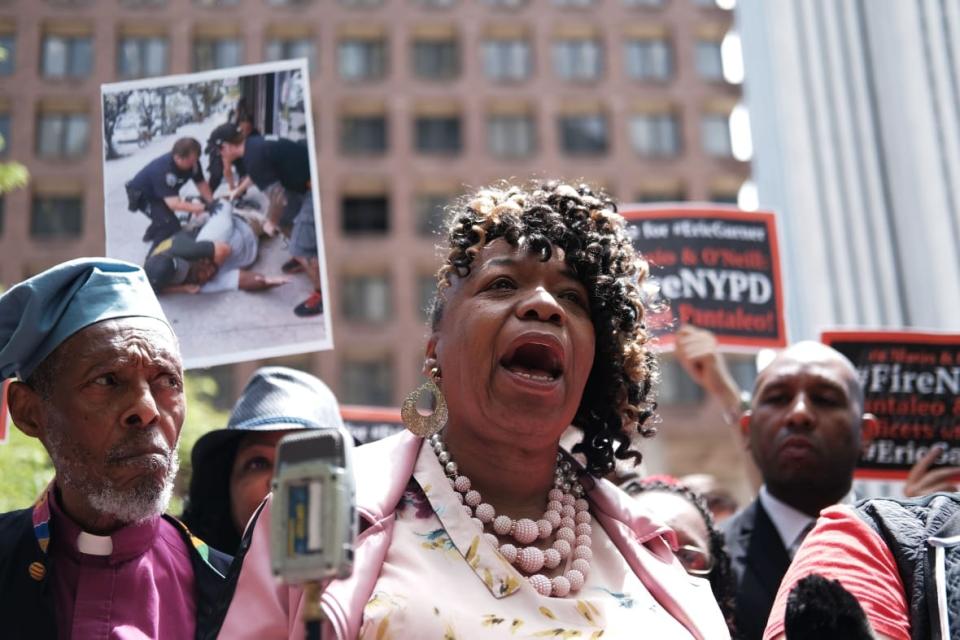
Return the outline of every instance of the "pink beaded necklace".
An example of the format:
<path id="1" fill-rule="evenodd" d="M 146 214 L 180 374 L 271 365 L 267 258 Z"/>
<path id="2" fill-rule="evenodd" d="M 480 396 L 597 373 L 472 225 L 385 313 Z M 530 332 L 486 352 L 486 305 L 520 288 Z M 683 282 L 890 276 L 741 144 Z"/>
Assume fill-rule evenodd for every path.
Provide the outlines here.
<path id="1" fill-rule="evenodd" d="M 479 492 L 471 488 L 471 479 L 458 473 L 458 466 L 452 459 L 439 434 L 435 434 L 428 440 L 451 483 L 465 511 L 483 531 L 489 525 L 495 533 L 485 532 L 484 537 L 508 561 L 528 575 L 528 580 L 540 595 L 562 597 L 581 589 L 590 570 L 592 535 L 591 519 L 588 501 L 583 498 L 584 491 L 571 464 L 558 453 L 553 488 L 549 491 L 547 509 L 538 521 L 527 518 L 516 520 L 504 515 L 497 515 L 493 506 L 483 501 Z M 543 568 L 554 569 L 567 560 L 565 572 L 551 579 L 539 572 Z M 529 545 L 537 540 L 546 540 L 553 535 L 555 541 L 545 550 Z M 518 547 L 511 543 L 501 543 L 497 535 L 510 536 L 524 547 Z"/>

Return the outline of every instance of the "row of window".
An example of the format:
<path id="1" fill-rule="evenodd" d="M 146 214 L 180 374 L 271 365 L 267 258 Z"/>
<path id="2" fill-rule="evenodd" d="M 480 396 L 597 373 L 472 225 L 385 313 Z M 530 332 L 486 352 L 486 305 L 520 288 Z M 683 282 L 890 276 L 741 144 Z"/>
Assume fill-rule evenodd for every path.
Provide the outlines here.
<path id="1" fill-rule="evenodd" d="M 83 232 L 84 210 L 82 195 L 61 195 L 51 196 L 35 194 L 32 201 L 29 229 L 30 238 L 41 240 L 77 239 Z M 344 234 L 350 236 L 373 235 L 385 235 L 391 231 L 391 201 L 389 195 L 382 194 L 344 195 L 340 201 L 341 218 L 339 227 Z M 414 195 L 413 206 L 417 234 L 426 237 L 432 237 L 442 225 L 447 205 L 459 195 L 453 192 L 445 193 L 430 192 Z M 677 183 L 673 188 L 637 192 L 632 199 L 637 202 L 682 201 L 687 199 L 682 185 Z M 720 190 L 711 195 L 711 201 L 725 203 L 736 203 L 736 192 L 728 190 Z M 364 313 L 355 318 L 376 321 L 380 316 L 373 312 Z M 0 236 L 3 231 L 3 207 L 4 199 L 0 196 Z M 375 286 L 369 282 L 362 287 Z M 363 298 L 362 293 L 351 294 Z"/>
<path id="2" fill-rule="evenodd" d="M 195 5 L 203 7 L 235 7 L 241 4 L 243 0 L 192 0 Z M 119 0 L 124 6 L 136 8 L 165 6 L 169 0 Z M 659 8 L 667 5 L 667 0 L 622 0 L 624 5 L 630 7 Z M 599 4 L 600 0 L 550 0 L 553 5 L 563 7 L 588 7 Z M 270 6 L 306 7 L 314 4 L 315 0 L 263 0 Z M 360 7 L 378 7 L 384 4 L 386 0 L 339 0 L 341 5 Z M 416 3 L 426 7 L 445 8 L 454 6 L 458 0 L 415 0 Z M 527 4 L 528 0 L 482 0 L 486 5 L 505 7 L 519 7 Z M 692 4 L 705 8 L 729 8 L 730 2 L 719 3 L 715 0 L 692 0 Z M 89 0 L 47 0 L 52 4 L 72 4 L 76 5 L 89 4 Z"/>
<path id="3" fill-rule="evenodd" d="M 47 159 L 67 159 L 80 157 L 87 153 L 90 137 L 90 125 L 87 113 L 41 112 L 37 117 L 36 154 Z M 673 111 L 635 114 L 627 118 L 628 139 L 634 152 L 643 157 L 676 157 L 682 152 L 682 137 L 679 115 Z M 539 146 L 536 118 L 531 114 L 491 114 L 486 117 L 486 150 L 493 156 L 501 158 L 525 158 L 537 153 Z M 563 153 L 578 156 L 607 154 L 611 143 L 610 119 L 604 112 L 558 116 L 557 122 L 560 148 Z M 386 115 L 343 115 L 340 120 L 339 151 L 345 155 L 383 155 L 389 151 L 389 124 Z M 413 119 L 413 147 L 421 154 L 458 155 L 464 148 L 463 118 L 455 115 L 417 116 Z M 731 158 L 729 119 L 725 113 L 708 113 L 701 115 L 700 138 L 704 153 L 715 158 Z M 0 132 L 9 150 L 12 134 L 9 114 L 0 113 Z"/>
<path id="4" fill-rule="evenodd" d="M 526 37 L 488 38 L 481 45 L 482 67 L 487 78 L 499 82 L 525 81 L 534 74 L 533 43 Z M 94 53 L 91 36 L 45 35 L 42 42 L 41 75 L 50 78 L 85 78 L 92 74 Z M 606 66 L 603 43 L 595 38 L 557 39 L 552 46 L 552 69 L 557 78 L 570 81 L 593 81 L 603 78 Z M 668 81 L 675 73 L 673 45 L 667 37 L 627 38 L 622 50 L 625 73 L 630 79 L 648 81 Z M 122 78 L 136 78 L 163 75 L 169 72 L 169 40 L 162 36 L 119 37 L 117 44 L 117 75 Z M 388 44 L 385 38 L 367 39 L 343 38 L 338 45 L 338 73 L 344 80 L 367 81 L 383 79 L 389 72 Z M 462 51 L 458 40 L 452 39 L 414 40 L 410 49 L 413 74 L 423 79 L 448 80 L 459 77 L 462 67 Z M 236 66 L 244 63 L 243 42 L 236 38 L 196 38 L 193 44 L 193 68 L 198 71 Z M 304 57 L 316 65 L 316 46 L 313 38 L 273 39 L 266 42 L 264 56 L 267 61 Z M 716 81 L 723 80 L 720 43 L 714 40 L 697 40 L 695 47 L 695 66 L 701 79 Z M 8 53 L 0 63 L 0 75 L 10 75 L 15 69 L 15 43 L 13 35 L 2 35 L 0 44 Z"/>
<path id="5" fill-rule="evenodd" d="M 679 120 L 674 112 L 630 115 L 627 123 L 631 147 L 638 155 L 650 157 L 671 157 L 679 155 L 682 143 Z M 535 154 L 538 147 L 536 121 L 532 115 L 492 115 L 487 117 L 487 149 L 491 155 L 503 158 L 522 158 Z M 610 147 L 609 119 L 604 113 L 589 113 L 580 115 L 559 116 L 558 120 L 560 148 L 565 153 L 573 155 L 605 155 Z M 377 154 L 387 152 L 387 125 L 385 116 L 345 117 L 342 122 L 340 146 L 344 154 L 362 153 Z M 415 123 L 414 141 L 417 152 L 425 153 L 458 153 L 462 146 L 460 117 L 452 116 L 444 118 L 416 118 Z M 726 115 L 710 113 L 701 118 L 701 139 L 704 151 L 712 157 L 726 158 L 731 156 L 729 122 Z"/>

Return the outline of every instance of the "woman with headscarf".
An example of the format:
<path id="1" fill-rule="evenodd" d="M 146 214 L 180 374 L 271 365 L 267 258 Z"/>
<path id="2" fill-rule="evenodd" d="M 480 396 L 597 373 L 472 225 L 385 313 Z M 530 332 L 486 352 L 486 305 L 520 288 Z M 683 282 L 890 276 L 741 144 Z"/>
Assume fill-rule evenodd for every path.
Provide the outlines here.
<path id="1" fill-rule="evenodd" d="M 587 188 L 547 181 L 526 188 L 505 185 L 477 191 L 452 207 L 447 228 L 448 255 L 438 273 L 438 289 L 424 361 L 428 382 L 405 401 L 402 414 L 409 430 L 354 451 L 360 533 L 355 544 L 353 576 L 327 584 L 319 600 L 325 615 L 324 638 L 500 638 L 508 636 L 609 638 L 727 638 L 728 632 L 707 581 L 687 575 L 671 550 L 677 543 L 672 531 L 634 509 L 631 498 L 602 478 L 618 459 L 640 459 L 631 442 L 635 435 L 652 436 L 654 359 L 649 349 L 641 292 L 648 266 L 634 250 L 612 200 Z M 223 631 L 224 637 L 302 637 L 303 591 L 274 583 L 269 566 L 269 528 L 265 511 L 257 524 Z M 586 462 L 583 466 L 558 446 L 561 435 L 571 423 L 583 431 L 583 440 L 572 450 Z M 426 417 L 416 410 L 418 397 L 429 390 L 436 410 Z"/>

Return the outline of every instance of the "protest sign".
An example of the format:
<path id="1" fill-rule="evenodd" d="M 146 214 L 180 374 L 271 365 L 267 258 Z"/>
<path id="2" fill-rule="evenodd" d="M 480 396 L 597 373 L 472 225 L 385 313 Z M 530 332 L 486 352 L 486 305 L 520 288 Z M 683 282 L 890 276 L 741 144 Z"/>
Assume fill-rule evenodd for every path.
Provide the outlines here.
<path id="1" fill-rule="evenodd" d="M 9 421 L 7 402 L 7 390 L 11 380 L 5 380 L 0 385 L 0 444 L 6 443 L 8 436 L 10 419 Z"/>
<path id="2" fill-rule="evenodd" d="M 630 206 L 621 211 L 629 224 L 628 230 L 635 246 L 651 264 L 651 273 L 659 281 L 662 295 L 669 303 L 669 310 L 648 323 L 666 347 L 672 344 L 671 333 L 682 324 L 691 324 L 713 332 L 721 345 L 745 348 L 784 347 L 786 342 L 781 274 L 774 214 L 767 212 L 746 212 L 727 207 L 689 206 L 672 205 L 668 207 Z"/>
<path id="3" fill-rule="evenodd" d="M 877 416 L 877 427 L 869 434 L 872 438 L 858 465 L 857 477 L 881 479 L 904 479 L 913 464 L 937 444 L 945 447 L 935 466 L 960 465 L 960 334 L 950 334 L 901 331 L 861 331 L 825 331 L 820 339 L 848 357 L 856 367 L 864 394 L 864 411 Z"/>
<path id="4" fill-rule="evenodd" d="M 392 409 L 377 407 L 370 407 L 343 405 L 340 410 L 345 426 L 358 443 L 362 444 L 374 441 L 394 434 L 404 429 L 399 409 Z"/>
<path id="5" fill-rule="evenodd" d="M 314 130 L 307 60 L 299 59 L 102 85 L 104 203 L 106 256 L 142 264 L 179 339 L 185 368 L 194 368 L 333 348 L 320 204 Z"/>

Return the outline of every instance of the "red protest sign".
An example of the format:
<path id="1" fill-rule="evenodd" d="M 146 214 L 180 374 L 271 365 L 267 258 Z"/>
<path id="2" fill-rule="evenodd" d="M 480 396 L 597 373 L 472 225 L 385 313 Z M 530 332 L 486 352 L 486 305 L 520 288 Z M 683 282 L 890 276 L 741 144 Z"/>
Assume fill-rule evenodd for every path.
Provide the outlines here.
<path id="1" fill-rule="evenodd" d="M 669 303 L 668 315 L 652 318 L 648 324 L 667 346 L 672 343 L 672 332 L 682 324 L 691 324 L 713 332 L 721 345 L 754 348 L 787 346 L 781 272 L 774 213 L 768 212 L 745 212 L 731 207 L 691 206 L 627 206 L 621 212 L 628 221 L 628 230 L 635 246 L 651 264 L 651 274 L 659 280 L 662 295 Z"/>
<path id="2" fill-rule="evenodd" d="M 387 408 L 343 405 L 340 410 L 345 426 L 358 443 L 362 444 L 378 440 L 398 432 L 404 429 L 399 410 Z"/>
<path id="3" fill-rule="evenodd" d="M 8 379 L 0 383 L 0 443 L 5 443 L 8 437 L 10 421 L 8 413 L 7 396 L 7 390 L 11 381 Z"/>
<path id="4" fill-rule="evenodd" d="M 936 466 L 960 465 L 960 334 L 952 334 L 906 331 L 866 331 L 839 330 L 823 332 L 821 340 L 849 358 L 857 369 L 864 394 L 864 411 L 877 416 L 877 424 L 868 447 L 859 461 L 856 475 L 863 478 L 884 479 L 904 479 L 912 465 L 927 453 L 933 445 L 941 444 L 945 451 L 936 462 Z"/>

